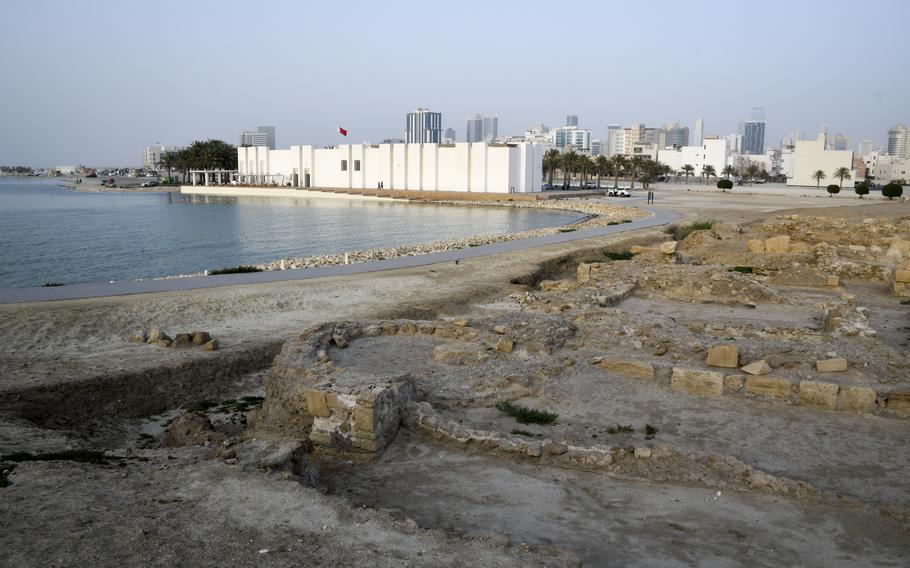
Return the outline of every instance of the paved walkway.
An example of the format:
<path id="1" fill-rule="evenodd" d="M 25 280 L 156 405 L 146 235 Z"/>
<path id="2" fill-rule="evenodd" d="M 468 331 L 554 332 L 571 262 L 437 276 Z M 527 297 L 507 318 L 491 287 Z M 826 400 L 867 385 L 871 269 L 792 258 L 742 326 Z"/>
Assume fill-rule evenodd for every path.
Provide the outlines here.
<path id="1" fill-rule="evenodd" d="M 676 219 L 678 214 L 663 209 L 636 204 L 640 208 L 653 213 L 650 217 L 623 224 L 582 230 L 503 242 L 456 250 L 361 263 L 292 270 L 205 276 L 152 280 L 74 284 L 65 286 L 0 289 L 0 304 L 64 300 L 189 290 L 239 285 L 269 283 L 348 275 L 404 268 L 409 268 L 512 252 L 532 248 L 609 235 L 666 224 Z"/>

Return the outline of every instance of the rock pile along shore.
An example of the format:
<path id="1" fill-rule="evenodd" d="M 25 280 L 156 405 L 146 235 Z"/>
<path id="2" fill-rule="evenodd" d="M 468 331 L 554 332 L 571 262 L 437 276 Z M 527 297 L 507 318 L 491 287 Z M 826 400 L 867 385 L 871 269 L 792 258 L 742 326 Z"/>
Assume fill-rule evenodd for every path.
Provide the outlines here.
<path id="1" fill-rule="evenodd" d="M 595 228 L 624 223 L 647 216 L 645 211 L 629 207 L 597 203 L 587 203 L 556 201 L 526 202 L 465 202 L 439 201 L 431 203 L 459 206 L 510 207 L 536 209 L 552 211 L 570 211 L 585 215 L 582 219 L 567 225 L 513 233 L 489 235 L 481 235 L 414 245 L 354 251 L 305 257 L 284 258 L 256 266 L 263 270 L 276 270 L 309 268 L 365 262 L 456 250 L 496 243 L 536 237 L 581 229 Z"/>

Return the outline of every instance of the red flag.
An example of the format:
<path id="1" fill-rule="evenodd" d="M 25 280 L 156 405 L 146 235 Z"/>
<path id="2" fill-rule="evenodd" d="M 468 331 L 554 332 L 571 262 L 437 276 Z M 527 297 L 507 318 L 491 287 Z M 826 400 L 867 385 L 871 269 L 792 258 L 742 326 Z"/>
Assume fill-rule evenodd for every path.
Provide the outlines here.
<path id="1" fill-rule="evenodd" d="M 342 135 L 346 137 L 347 135 L 347 130 L 343 128 L 340 126 L 338 126 L 338 132 Z"/>

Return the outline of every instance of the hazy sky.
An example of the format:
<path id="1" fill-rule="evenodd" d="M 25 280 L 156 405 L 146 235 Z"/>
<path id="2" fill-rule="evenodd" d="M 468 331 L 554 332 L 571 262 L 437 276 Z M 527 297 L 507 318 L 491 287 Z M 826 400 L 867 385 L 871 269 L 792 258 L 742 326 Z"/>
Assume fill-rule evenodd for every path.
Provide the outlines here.
<path id="1" fill-rule="evenodd" d="M 287 1 L 80 1 L 0 0 L 0 113 L 0 164 L 44 166 L 79 163 L 94 165 L 140 164 L 142 149 L 151 143 L 184 144 L 195 139 L 219 138 L 235 144 L 241 131 L 262 124 L 276 125 L 278 145 L 334 143 L 336 124 L 348 128 L 351 142 L 404 136 L 405 114 L 419 104 L 443 113 L 444 127 L 453 127 L 463 140 L 466 116 L 479 111 L 498 114 L 500 133 L 521 133 L 532 124 L 563 125 L 566 114 L 577 114 L 596 137 L 605 137 L 607 123 L 660 125 L 677 121 L 693 129 L 696 116 L 704 117 L 706 134 L 729 134 L 754 106 L 764 106 L 769 146 L 796 128 L 814 136 L 822 123 L 849 136 L 851 147 L 865 137 L 883 144 L 890 125 L 910 121 L 910 64 L 906 41 L 910 1 L 738 1 L 506 2 Z"/>

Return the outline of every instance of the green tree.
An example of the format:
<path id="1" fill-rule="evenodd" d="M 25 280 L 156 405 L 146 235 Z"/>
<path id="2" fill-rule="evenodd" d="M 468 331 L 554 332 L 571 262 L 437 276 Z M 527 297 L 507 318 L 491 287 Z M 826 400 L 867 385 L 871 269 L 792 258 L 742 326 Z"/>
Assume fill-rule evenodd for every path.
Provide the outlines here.
<path id="1" fill-rule="evenodd" d="M 630 188 L 634 189 L 636 180 L 638 175 L 641 170 L 644 163 L 644 158 L 640 156 L 634 156 L 630 162 L 630 167 L 631 175 L 632 179 Z"/>
<path id="2" fill-rule="evenodd" d="M 903 188 L 902 184 L 896 181 L 892 181 L 882 187 L 882 195 L 892 201 L 895 198 L 901 197 L 903 193 Z"/>
<path id="3" fill-rule="evenodd" d="M 746 168 L 745 172 L 745 176 L 749 181 L 751 187 L 752 181 L 758 176 L 760 172 L 760 167 L 756 164 L 752 163 Z"/>
<path id="4" fill-rule="evenodd" d="M 728 189 L 733 189 L 733 182 L 728 179 L 722 179 L 717 181 L 717 187 L 720 188 L 724 193 Z"/>
<path id="5" fill-rule="evenodd" d="M 563 176 L 563 188 L 564 190 L 568 189 L 571 175 L 578 170 L 579 156 L 574 150 L 569 150 L 562 154 L 560 167 L 561 165 Z"/>
<path id="6" fill-rule="evenodd" d="M 550 149 L 544 154 L 542 162 L 543 171 L 548 177 L 548 183 L 552 186 L 555 171 L 560 168 L 561 158 L 560 152 L 556 149 Z"/>
<path id="7" fill-rule="evenodd" d="M 849 168 L 845 167 L 840 167 L 835 170 L 833 177 L 840 180 L 839 186 L 840 186 L 842 190 L 843 182 L 845 179 L 847 180 L 851 179 L 851 172 Z"/>
<path id="8" fill-rule="evenodd" d="M 618 188 L 618 180 L 621 174 L 627 170 L 630 165 L 628 159 L 624 155 L 616 154 L 611 159 L 611 163 L 614 176 L 614 189 Z"/>
<path id="9" fill-rule="evenodd" d="M 817 190 L 820 189 L 820 184 L 826 177 L 826 173 L 822 170 L 816 170 L 810 177 L 817 182 Z"/>
<path id="10" fill-rule="evenodd" d="M 832 197 L 840 192 L 840 186 L 836 184 L 829 184 L 827 187 L 827 192 L 829 193 L 829 197 Z"/>
<path id="11" fill-rule="evenodd" d="M 601 185 L 601 180 L 603 175 L 609 175 L 611 167 L 610 160 L 606 156 L 598 155 L 594 160 L 594 169 L 597 175 L 597 188 L 600 189 Z"/>
<path id="12" fill-rule="evenodd" d="M 710 177 L 717 177 L 715 167 L 709 164 L 703 166 L 701 174 L 705 179 L 705 182 L 709 181 Z"/>
<path id="13" fill-rule="evenodd" d="M 859 199 L 861 199 L 868 194 L 870 189 L 868 183 L 864 181 L 859 183 L 855 185 L 854 190 L 857 195 Z"/>
<path id="14" fill-rule="evenodd" d="M 695 169 L 691 164 L 686 164 L 681 167 L 681 172 L 685 177 L 685 183 L 688 184 L 688 179 L 690 175 L 693 175 Z"/>
<path id="15" fill-rule="evenodd" d="M 726 165 L 721 172 L 725 179 L 729 180 L 731 176 L 735 176 L 737 172 L 735 167 L 731 165 Z"/>

